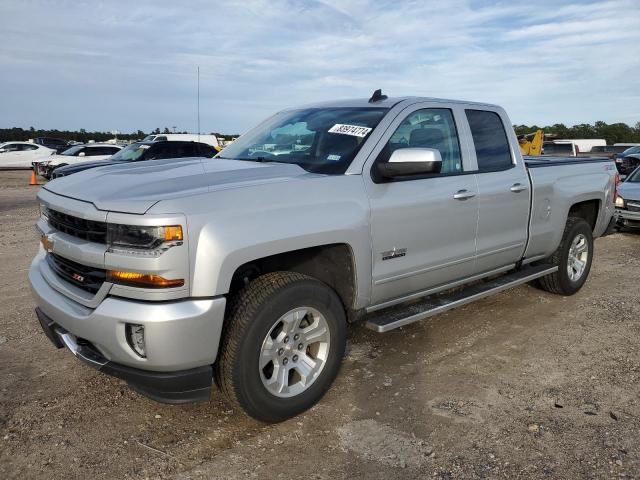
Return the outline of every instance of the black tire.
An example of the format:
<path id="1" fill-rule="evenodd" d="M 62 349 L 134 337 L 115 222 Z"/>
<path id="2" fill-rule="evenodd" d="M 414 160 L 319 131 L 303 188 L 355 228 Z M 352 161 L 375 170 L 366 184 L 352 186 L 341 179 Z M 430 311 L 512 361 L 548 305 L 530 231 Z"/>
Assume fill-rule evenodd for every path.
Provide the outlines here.
<path id="1" fill-rule="evenodd" d="M 227 402 L 234 407 L 239 407 L 256 420 L 270 423 L 283 421 L 306 410 L 318 402 L 331 385 L 338 373 L 346 346 L 346 320 L 344 308 L 337 294 L 325 284 L 309 276 L 291 272 L 275 272 L 263 275 L 254 280 L 231 299 L 217 361 L 214 367 L 214 378 Z M 281 316 L 298 307 L 312 307 L 324 315 L 330 334 L 330 348 L 323 368 L 315 380 L 300 394 L 286 398 L 278 397 L 267 390 L 262 381 L 259 366 L 260 349 L 265 338 L 274 324 Z"/>
<path id="2" fill-rule="evenodd" d="M 566 296 L 572 295 L 579 291 L 586 281 L 590 271 L 594 252 L 593 234 L 590 226 L 584 219 L 577 217 L 569 217 L 567 221 L 562 239 L 559 246 L 552 256 L 547 259 L 546 263 L 559 267 L 557 272 L 543 277 L 538 280 L 537 286 L 549 292 Z M 584 235 L 586 239 L 588 248 L 588 256 L 586 262 L 586 266 L 581 276 L 575 281 L 570 278 L 567 267 L 570 249 L 573 241 L 579 235 Z"/>

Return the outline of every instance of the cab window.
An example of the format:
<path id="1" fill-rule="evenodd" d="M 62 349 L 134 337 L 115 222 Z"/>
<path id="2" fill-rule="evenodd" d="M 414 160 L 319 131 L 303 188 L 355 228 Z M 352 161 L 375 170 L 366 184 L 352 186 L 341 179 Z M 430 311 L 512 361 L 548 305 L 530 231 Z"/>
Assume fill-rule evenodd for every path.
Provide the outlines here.
<path id="1" fill-rule="evenodd" d="M 442 160 L 442 167 L 440 175 L 459 173 L 463 171 L 463 167 L 458 136 L 453 115 L 450 109 L 434 108 L 428 108 L 415 111 L 407 116 L 392 135 L 380 154 L 377 161 L 382 162 L 388 161 L 394 151 L 405 148 L 427 148 L 439 150 Z"/>
<path id="2" fill-rule="evenodd" d="M 472 110 L 468 109 L 466 114 L 470 127 L 475 148 L 478 165 L 478 170 L 487 172 L 504 170 L 513 167 L 513 161 L 511 156 L 509 144 L 504 126 L 497 112 L 478 110 Z"/>

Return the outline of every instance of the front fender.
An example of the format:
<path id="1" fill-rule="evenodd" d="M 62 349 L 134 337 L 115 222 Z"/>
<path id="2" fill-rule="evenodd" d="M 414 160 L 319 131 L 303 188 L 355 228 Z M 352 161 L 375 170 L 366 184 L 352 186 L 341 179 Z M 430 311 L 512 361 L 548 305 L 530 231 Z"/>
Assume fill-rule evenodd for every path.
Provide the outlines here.
<path id="1" fill-rule="evenodd" d="M 241 265 L 269 256 L 312 247 L 331 244 L 347 244 L 353 252 L 356 272 L 356 308 L 370 301 L 371 279 L 371 256 L 369 214 L 369 205 L 360 175 L 327 177 L 318 177 L 285 183 L 263 185 L 213 192 L 208 197 L 215 206 L 206 212 L 200 205 L 196 214 L 188 214 L 189 246 L 190 250 L 192 297 L 204 297 L 228 294 L 233 275 Z"/>

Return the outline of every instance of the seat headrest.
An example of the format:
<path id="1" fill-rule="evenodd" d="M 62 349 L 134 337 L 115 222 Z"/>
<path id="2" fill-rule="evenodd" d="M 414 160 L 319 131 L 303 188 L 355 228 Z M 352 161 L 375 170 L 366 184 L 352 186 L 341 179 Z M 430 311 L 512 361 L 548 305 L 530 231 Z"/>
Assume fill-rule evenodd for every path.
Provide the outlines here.
<path id="1" fill-rule="evenodd" d="M 410 135 L 409 147 L 418 148 L 432 148 L 439 149 L 445 140 L 442 133 L 438 128 L 420 128 L 412 131 Z"/>

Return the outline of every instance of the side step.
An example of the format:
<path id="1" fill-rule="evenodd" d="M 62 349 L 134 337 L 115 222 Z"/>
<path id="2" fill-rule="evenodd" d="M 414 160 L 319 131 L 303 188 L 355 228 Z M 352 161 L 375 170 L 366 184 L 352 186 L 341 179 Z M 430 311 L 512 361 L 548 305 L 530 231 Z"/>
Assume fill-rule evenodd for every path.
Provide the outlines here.
<path id="1" fill-rule="evenodd" d="M 378 311 L 371 315 L 367 321 L 365 326 L 370 329 L 382 333 L 421 320 L 494 294 L 556 272 L 559 267 L 542 264 L 537 266 L 528 266 L 509 274 L 501 276 L 489 281 L 472 285 L 464 289 L 449 293 L 439 294 L 427 297 L 409 304 L 403 304 Z"/>

